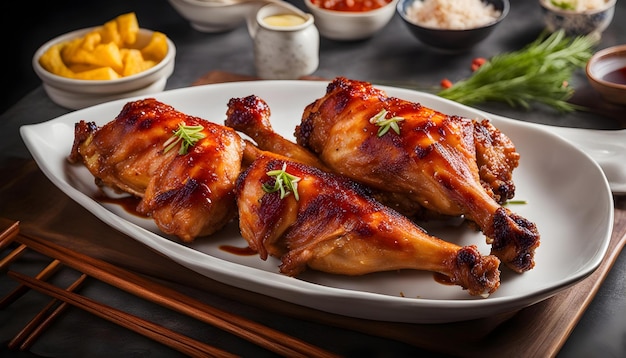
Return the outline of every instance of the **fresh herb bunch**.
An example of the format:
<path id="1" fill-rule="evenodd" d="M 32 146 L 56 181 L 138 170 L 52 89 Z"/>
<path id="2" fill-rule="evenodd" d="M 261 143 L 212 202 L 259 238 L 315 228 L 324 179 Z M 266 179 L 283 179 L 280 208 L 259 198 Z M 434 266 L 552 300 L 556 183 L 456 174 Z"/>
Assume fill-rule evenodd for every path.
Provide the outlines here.
<path id="1" fill-rule="evenodd" d="M 513 107 L 521 106 L 528 109 L 533 102 L 543 103 L 560 111 L 567 112 L 575 110 L 576 106 L 566 101 L 574 94 L 574 89 L 568 85 L 574 71 L 579 68 L 583 68 L 593 53 L 593 47 L 597 41 L 590 36 L 567 37 L 562 29 L 549 35 L 543 34 L 536 40 L 519 51 L 496 55 L 477 69 L 468 79 L 457 82 L 451 87 L 437 92 L 439 96 L 469 105 L 489 101 L 504 102 Z"/>

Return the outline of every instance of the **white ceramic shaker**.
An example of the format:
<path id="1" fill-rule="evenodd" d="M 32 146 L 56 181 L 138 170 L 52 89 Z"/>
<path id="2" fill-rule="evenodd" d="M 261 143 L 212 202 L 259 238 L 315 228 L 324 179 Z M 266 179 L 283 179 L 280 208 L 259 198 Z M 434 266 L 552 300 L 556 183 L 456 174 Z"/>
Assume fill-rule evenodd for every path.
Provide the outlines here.
<path id="1" fill-rule="evenodd" d="M 295 79 L 312 74 L 319 66 L 319 33 L 314 24 L 313 15 L 305 13 L 289 3 L 281 4 L 273 3 L 264 6 L 259 9 L 254 17 L 248 18 L 248 30 L 253 40 L 255 65 L 257 76 L 264 79 Z"/>

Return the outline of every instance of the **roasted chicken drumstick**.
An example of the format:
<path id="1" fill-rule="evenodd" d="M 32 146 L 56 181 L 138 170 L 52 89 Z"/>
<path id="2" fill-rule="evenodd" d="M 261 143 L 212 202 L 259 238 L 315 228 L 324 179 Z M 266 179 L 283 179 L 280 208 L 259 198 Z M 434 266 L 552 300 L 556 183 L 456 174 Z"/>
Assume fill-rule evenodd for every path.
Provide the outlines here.
<path id="1" fill-rule="evenodd" d="M 172 107 L 151 98 L 127 103 L 115 119 L 99 128 L 94 123 L 82 121 L 76 124 L 73 148 L 69 158 L 70 162 L 82 162 L 94 176 L 99 186 L 107 186 L 142 198 L 136 210 L 152 217 L 160 229 L 165 233 L 175 235 L 187 243 L 197 237 L 211 234 L 222 228 L 236 213 L 234 194 L 236 178 L 240 174 L 244 141 L 233 129 L 179 112 Z M 184 150 L 175 139 L 180 139 L 180 144 L 185 145 L 184 135 L 194 136 L 198 139 Z M 178 129 L 180 138 L 174 134 Z"/>
<path id="2" fill-rule="evenodd" d="M 263 100 L 255 96 L 230 100 L 226 124 L 251 137 L 261 149 L 276 152 L 313 166 L 324 168 L 349 177 L 370 187 L 378 200 L 404 214 L 413 217 L 432 216 L 431 213 L 448 216 L 462 216 L 476 223 L 485 234 L 494 254 L 517 273 L 534 268 L 534 252 L 539 243 L 539 234 L 535 224 L 502 206 L 516 192 L 511 174 L 518 164 L 519 156 L 512 141 L 486 120 L 478 121 L 456 116 L 448 116 L 418 104 L 387 96 L 383 91 L 373 88 L 369 83 L 338 78 L 329 84 L 326 95 L 308 106 L 295 133 L 298 143 L 291 142 L 274 133 L 269 121 L 269 110 Z M 384 120 L 396 117 L 399 135 L 392 130 L 379 137 L 380 127 L 373 120 L 383 109 L 387 111 Z M 316 158 L 311 161 L 309 153 L 316 153 Z"/>
<path id="3" fill-rule="evenodd" d="M 242 173 L 237 182 L 237 199 L 241 234 L 247 240 L 250 247 L 258 252 L 262 260 L 271 255 L 281 259 L 280 271 L 285 274 L 295 276 L 307 268 L 336 274 L 359 275 L 382 271 L 405 269 L 427 270 L 444 275 L 449 282 L 468 290 L 471 295 L 487 295 L 494 292 L 500 285 L 499 259 L 494 256 L 481 256 L 475 246 L 461 247 L 429 235 L 406 217 L 370 198 L 363 187 L 350 180 L 286 158 L 269 153 L 259 157 Z"/>
<path id="4" fill-rule="evenodd" d="M 317 154 L 324 164 L 338 172 L 374 188 L 407 198 L 431 210 L 447 215 L 462 215 L 478 225 L 492 246 L 492 253 L 515 272 L 522 272 L 534 268 L 534 252 L 539 243 L 539 234 L 535 224 L 504 207 L 500 204 L 513 195 L 514 186 L 510 178 L 511 171 L 518 165 L 519 156 L 510 140 L 486 121 L 479 122 L 458 116 L 447 115 L 413 102 L 387 96 L 385 92 L 375 88 L 369 83 L 339 77 L 329 84 L 325 95 L 306 107 L 302 119 L 295 132 L 297 143 Z"/>
<path id="5" fill-rule="evenodd" d="M 224 124 L 251 137 L 255 142 L 255 146 L 263 150 L 279 154 L 294 160 L 302 162 L 328 171 L 329 170 L 313 153 L 276 133 L 273 129 L 270 122 L 271 111 L 267 103 L 262 99 L 254 95 L 240 98 L 231 98 L 228 103 L 226 117 Z M 254 160 L 257 154 L 251 152 L 249 161 Z M 247 157 L 247 151 L 243 154 Z"/>

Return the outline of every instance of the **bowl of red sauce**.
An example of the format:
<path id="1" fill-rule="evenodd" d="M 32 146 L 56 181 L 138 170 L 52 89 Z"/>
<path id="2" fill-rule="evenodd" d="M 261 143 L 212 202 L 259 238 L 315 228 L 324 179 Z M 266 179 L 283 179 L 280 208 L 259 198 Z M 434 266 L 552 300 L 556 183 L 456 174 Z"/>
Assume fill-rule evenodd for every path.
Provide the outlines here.
<path id="1" fill-rule="evenodd" d="M 363 40 L 371 37 L 384 28 L 394 16 L 395 12 L 395 8 L 398 0 L 305 0 L 305 4 L 313 16 L 317 28 L 321 36 L 329 39 L 342 41 Z"/>
<path id="2" fill-rule="evenodd" d="M 626 105 L 626 44 L 622 44 L 600 50 L 593 55 L 588 62 L 586 68 L 586 74 L 591 85 L 606 101 L 617 104 Z"/>

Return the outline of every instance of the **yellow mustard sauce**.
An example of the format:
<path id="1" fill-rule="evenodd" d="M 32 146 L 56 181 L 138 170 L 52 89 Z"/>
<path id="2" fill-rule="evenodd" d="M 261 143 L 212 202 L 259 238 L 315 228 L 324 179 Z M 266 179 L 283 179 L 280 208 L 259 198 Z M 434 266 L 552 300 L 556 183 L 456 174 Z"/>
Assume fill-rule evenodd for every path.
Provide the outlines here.
<path id="1" fill-rule="evenodd" d="M 265 23 L 271 26 L 288 27 L 300 25 L 304 23 L 305 19 L 297 15 L 293 14 L 277 14 L 279 15 L 274 15 L 266 17 L 263 20 Z"/>

